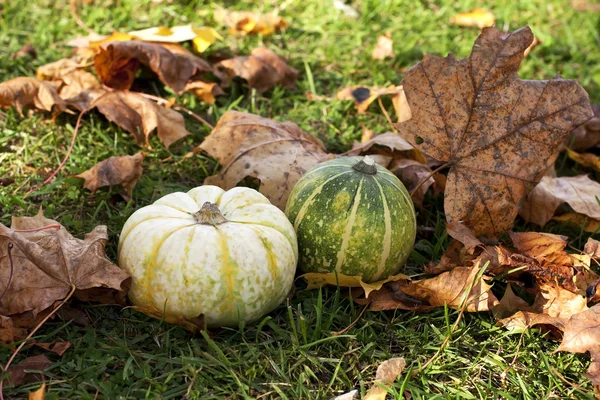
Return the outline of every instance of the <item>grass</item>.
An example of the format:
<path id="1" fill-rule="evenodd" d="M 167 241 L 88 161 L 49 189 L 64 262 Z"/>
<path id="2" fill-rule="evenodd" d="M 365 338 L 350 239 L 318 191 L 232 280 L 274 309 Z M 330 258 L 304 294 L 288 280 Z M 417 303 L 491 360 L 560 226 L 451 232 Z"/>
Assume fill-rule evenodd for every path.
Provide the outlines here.
<path id="1" fill-rule="evenodd" d="M 346 335 L 331 335 L 351 324 L 361 310 L 335 290 L 304 291 L 301 284 L 295 297 L 262 320 L 248 326 L 195 336 L 129 309 L 91 304 L 78 304 L 91 318 L 88 327 L 57 319 L 47 323 L 35 337 L 39 342 L 70 341 L 74 346 L 60 358 L 49 355 L 56 363 L 45 373 L 48 386 L 47 399 L 70 398 L 86 399 L 183 398 L 248 398 L 327 399 L 355 388 L 364 394 L 372 382 L 378 363 L 391 357 L 405 356 L 410 369 L 417 369 L 439 349 L 458 313 L 443 308 L 424 315 L 402 311 L 377 313 L 368 311 Z M 267 37 L 235 37 L 227 35 L 207 52 L 208 58 L 247 53 L 259 44 L 267 45 L 286 57 L 301 73 L 295 90 L 274 89 L 260 96 L 241 83 L 233 86 L 214 106 L 205 105 L 186 94 L 177 101 L 214 122 L 228 109 L 248 111 L 279 120 L 291 120 L 323 140 L 330 151 L 344 151 L 361 135 L 361 122 L 379 134 L 389 129 L 385 119 L 375 104 L 366 115 L 357 115 L 351 103 L 309 101 L 306 92 L 329 96 L 348 84 L 384 85 L 401 83 L 403 71 L 420 60 L 424 53 L 467 55 L 479 30 L 448 25 L 450 15 L 479 5 L 475 1 L 424 0 L 417 2 L 358 0 L 352 3 L 362 15 L 358 20 L 345 18 L 326 0 L 287 1 L 280 4 L 281 12 L 292 24 L 285 32 Z M 168 193 L 197 186 L 218 168 L 214 161 L 200 155 L 179 164 L 162 159 L 184 155 L 210 131 L 190 118 L 186 123 L 193 134 L 166 150 L 155 137 L 131 203 L 115 202 L 113 195 L 121 189 L 101 190 L 92 197 L 82 186 L 82 181 L 72 177 L 111 155 L 133 154 L 139 150 L 132 137 L 94 112 L 87 115 L 64 171 L 53 183 L 26 198 L 25 193 L 44 178 L 38 172 L 53 171 L 64 155 L 71 139 L 75 117 L 62 115 L 53 123 L 43 113 L 21 117 L 11 108 L 0 123 L 0 178 L 13 178 L 15 183 L 0 188 L 0 223 L 9 224 L 11 215 L 34 214 L 40 206 L 79 238 L 99 223 L 109 226 L 108 257 L 115 259 L 119 232 L 130 213 Z M 581 376 L 590 361 L 588 356 L 553 352 L 557 346 L 535 329 L 525 333 L 519 348 L 520 337 L 495 326 L 491 314 L 466 314 L 440 357 L 415 377 L 406 371 L 390 390 L 397 398 L 408 392 L 413 399 L 486 398 L 526 399 L 541 398 L 593 398 L 591 384 Z M 600 101 L 600 15 L 574 9 L 566 0 L 526 0 L 512 3 L 490 1 L 485 5 L 497 16 L 497 26 L 512 30 L 528 24 L 543 42 L 524 62 L 519 74 L 526 79 L 545 79 L 560 72 L 563 77 L 577 79 L 587 90 L 593 102 Z M 73 20 L 66 0 L 0 1 L 0 82 L 18 76 L 33 76 L 38 66 L 69 55 L 65 40 L 85 33 Z M 149 0 L 97 0 L 78 9 L 81 19 L 97 33 L 190 23 L 215 26 L 224 34 L 227 29 L 214 23 L 209 2 L 181 1 L 154 3 Z M 419 213 L 419 226 L 433 228 L 421 231 L 410 264 L 413 268 L 440 257 L 448 241 L 444 230 L 443 199 L 428 197 Z M 392 60 L 372 61 L 369 55 L 379 33 L 392 32 L 396 56 Z M 581 249 L 587 238 L 578 227 L 551 223 L 544 230 L 567 235 L 573 247 Z M 233 9 L 272 10 L 278 2 L 225 2 L 221 5 Z M 26 43 L 32 43 L 40 55 L 34 60 L 8 57 Z M 23 398 L 40 384 L 4 389 L 8 398 Z M 563 174 L 584 173 L 562 155 L 558 163 Z M 139 84 L 152 94 L 173 95 L 145 80 Z M 0 360 L 7 360 L 12 348 L 0 348 Z M 39 353 L 35 348 L 26 348 L 18 359 Z M 518 230 L 531 229 L 518 220 Z"/>

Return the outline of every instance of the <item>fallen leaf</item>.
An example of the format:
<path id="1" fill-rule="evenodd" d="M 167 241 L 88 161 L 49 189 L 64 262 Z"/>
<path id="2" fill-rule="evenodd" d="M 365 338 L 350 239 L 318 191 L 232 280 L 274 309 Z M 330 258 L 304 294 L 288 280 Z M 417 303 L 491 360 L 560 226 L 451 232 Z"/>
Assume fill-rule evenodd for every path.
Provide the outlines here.
<path id="1" fill-rule="evenodd" d="M 228 110 L 220 119 L 212 132 L 199 147 L 211 156 L 217 159 L 224 168 L 219 174 L 206 178 L 204 183 L 219 186 L 227 190 L 233 187 L 247 176 L 255 177 L 261 181 L 259 190 L 275 205 L 281 209 L 285 208 L 288 195 L 301 176 L 314 165 L 334 157 L 325 152 L 323 144 L 313 136 L 303 131 L 295 124 L 288 122 L 281 123 L 251 114 Z"/>
<path id="2" fill-rule="evenodd" d="M 600 172 L 600 156 L 592 153 L 578 153 L 567 148 L 567 153 L 569 158 L 585 167 L 594 169 Z"/>
<path id="3" fill-rule="evenodd" d="M 106 226 L 98 226 L 82 240 L 74 237 L 62 226 L 53 220 L 45 218 L 41 210 L 35 217 L 13 217 L 12 224 L 10 229 L 0 224 L 0 282 L 8 282 L 11 271 L 9 256 L 10 251 L 13 264 L 11 284 L 0 300 L 0 314 L 8 316 L 31 311 L 34 316 L 54 305 L 55 301 L 62 300 L 75 288 L 75 297 L 79 297 L 81 293 L 94 288 L 101 288 L 112 291 L 120 301 L 124 302 L 125 296 L 130 280 L 127 274 L 105 256 L 104 250 L 108 237 Z"/>
<path id="4" fill-rule="evenodd" d="M 167 148 L 173 143 L 190 134 L 186 128 L 183 116 L 178 112 L 160 105 L 151 100 L 147 99 L 136 93 L 125 91 L 106 92 L 102 90 L 98 91 L 84 91 L 78 96 L 69 100 L 69 104 L 81 110 L 87 110 L 95 108 L 109 120 L 134 135 L 138 145 L 147 147 L 149 143 L 149 136 L 156 129 L 158 137 Z"/>
<path id="5" fill-rule="evenodd" d="M 358 389 L 357 391 L 356 389 L 351 391 L 335 397 L 330 400 L 354 400 L 357 398 L 358 394 Z"/>
<path id="6" fill-rule="evenodd" d="M 247 11 L 230 11 L 219 7 L 214 13 L 214 17 L 216 21 L 229 27 L 230 34 L 256 34 L 269 35 L 287 27 L 288 23 L 284 19 L 280 17 L 276 11 L 265 14 L 260 14 Z"/>
<path id="7" fill-rule="evenodd" d="M 569 204 L 574 211 L 596 220 L 600 219 L 600 205 L 597 199 L 600 193 L 600 183 L 593 181 L 586 175 L 572 177 L 564 177 L 552 178 L 548 176 L 544 176 L 540 182 L 526 198 L 520 209 L 519 214 L 526 222 L 534 222 L 542 227 L 552 218 L 558 206 L 565 202 Z"/>
<path id="8" fill-rule="evenodd" d="M 572 316 L 566 324 L 563 339 L 557 350 L 558 351 L 565 351 L 573 353 L 582 353 L 589 352 L 592 358 L 592 362 L 588 371 L 587 377 L 592 380 L 594 385 L 600 385 L 599 367 L 600 357 L 600 303 L 581 313 Z"/>
<path id="9" fill-rule="evenodd" d="M 534 258 L 540 261 L 551 257 L 555 261 L 555 254 L 561 254 L 561 258 L 568 257 L 563 251 L 566 247 L 567 243 L 566 242 L 567 237 L 548 233 L 536 232 L 510 232 L 509 234 L 512 242 L 516 249 L 521 253 Z"/>
<path id="10" fill-rule="evenodd" d="M 596 233 L 600 232 L 600 220 L 590 218 L 585 215 L 576 213 L 566 213 L 559 216 L 554 217 L 551 219 L 558 221 L 574 224 L 584 229 L 585 232 Z"/>
<path id="11" fill-rule="evenodd" d="M 208 104 L 212 104 L 216 101 L 215 97 L 220 95 L 224 95 L 226 93 L 216 83 L 210 82 L 199 81 L 195 81 L 187 84 L 184 90 L 187 92 L 191 92 L 197 97 Z"/>
<path id="12" fill-rule="evenodd" d="M 206 328 L 205 320 L 203 315 L 200 315 L 194 318 L 186 318 L 181 316 L 165 315 L 159 312 L 154 308 L 149 308 L 137 306 L 132 306 L 132 308 L 140 312 L 165 322 L 169 324 L 180 326 L 185 329 L 193 333 L 196 333 L 202 330 L 205 330 Z"/>
<path id="13" fill-rule="evenodd" d="M 34 345 L 43 349 L 47 351 L 53 352 L 59 356 L 62 356 L 72 345 L 72 343 L 67 341 L 56 341 L 58 342 L 46 343 L 34 342 Z"/>
<path id="14" fill-rule="evenodd" d="M 539 326 L 545 330 L 551 332 L 554 337 L 560 337 L 560 333 L 564 330 L 567 320 L 559 317 L 552 317 L 548 315 L 525 311 L 519 311 L 514 314 L 506 318 L 501 319 L 497 321 L 497 326 L 504 326 L 507 330 L 515 332 L 521 332 L 533 327 Z"/>
<path id="15" fill-rule="evenodd" d="M 37 57 L 37 52 L 33 45 L 29 44 L 25 44 L 22 48 L 17 51 L 10 56 L 11 59 L 17 59 L 25 57 L 28 57 L 32 59 L 36 59 Z"/>
<path id="16" fill-rule="evenodd" d="M 483 243 L 477 239 L 471 230 L 459 221 L 452 221 L 446 225 L 446 229 L 449 235 L 463 244 L 468 252 L 472 252 L 476 247 L 483 247 Z"/>
<path id="17" fill-rule="evenodd" d="M 425 195 L 431 186 L 435 184 L 431 169 L 426 165 L 411 159 L 394 159 L 388 167 L 388 169 L 396 175 L 403 183 L 411 194 L 411 198 L 415 204 L 421 206 L 423 203 Z"/>
<path id="18" fill-rule="evenodd" d="M 24 339 L 27 335 L 27 330 L 23 328 L 16 326 L 11 318 L 4 316 L 0 315 L 0 342 L 6 344 L 10 344 L 17 341 Z"/>
<path id="19" fill-rule="evenodd" d="M 44 400 L 45 396 L 46 384 L 43 382 L 39 389 L 29 393 L 28 400 Z"/>
<path id="20" fill-rule="evenodd" d="M 541 39 L 540 39 L 536 36 L 534 36 L 533 42 L 527 48 L 524 52 L 524 57 L 527 57 L 531 51 L 537 47 L 539 45 L 543 43 Z"/>
<path id="21" fill-rule="evenodd" d="M 372 130 L 368 128 L 363 124 L 361 124 L 362 130 L 361 141 L 359 142 L 364 143 L 366 143 L 370 141 L 375 136 L 375 132 Z"/>
<path id="22" fill-rule="evenodd" d="M 509 317 L 516 313 L 520 311 L 526 311 L 531 309 L 530 305 L 524 300 L 520 297 L 516 295 L 512 288 L 512 284 L 508 283 L 504 294 L 497 305 L 492 309 L 495 319 L 500 320 Z"/>
<path id="23" fill-rule="evenodd" d="M 594 258 L 600 258 L 600 242 L 597 240 L 590 237 L 586 243 L 583 250 L 584 253 Z"/>
<path id="24" fill-rule="evenodd" d="M 302 278 L 307 282 L 307 290 L 318 288 L 328 285 L 343 287 L 361 287 L 364 291 L 365 298 L 368 298 L 370 293 L 374 291 L 380 290 L 385 283 L 403 280 L 409 280 L 409 277 L 403 274 L 399 274 L 388 277 L 387 279 L 375 282 L 369 283 L 364 282 L 360 276 L 348 276 L 334 272 L 330 273 L 307 273 L 300 276 Z"/>
<path id="25" fill-rule="evenodd" d="M 359 114 L 364 114 L 369 106 L 369 105 L 380 97 L 386 95 L 399 95 L 403 90 L 403 86 L 390 86 L 386 88 L 370 87 L 357 85 L 345 88 L 338 91 L 336 95 L 336 100 L 351 100 L 355 101 L 356 107 Z"/>
<path id="26" fill-rule="evenodd" d="M 341 11 L 344 15 L 350 18 L 356 19 L 360 17 L 360 14 L 356 9 L 351 6 L 347 4 L 342 0 L 333 0 L 333 6 L 337 9 Z"/>
<path id="27" fill-rule="evenodd" d="M 600 12 L 600 4 L 589 0 L 571 0 L 570 5 L 574 8 L 579 11 L 596 12 Z"/>
<path id="28" fill-rule="evenodd" d="M 130 88 L 141 65 L 149 67 L 163 83 L 179 94 L 183 93 L 188 82 L 198 80 L 205 74 L 212 71 L 211 66 L 204 60 L 186 51 L 183 47 L 171 44 L 150 43 L 133 40 L 127 41 L 111 42 L 100 47 L 99 52 L 94 58 L 95 69 L 98 76 L 105 85 L 118 90 L 126 90 Z"/>
<path id="29" fill-rule="evenodd" d="M 299 71 L 289 66 L 283 58 L 267 48 L 257 48 L 251 51 L 250 56 L 240 56 L 230 59 L 224 60 L 214 65 L 215 73 L 222 81 L 222 85 L 226 86 L 230 84 L 232 78 L 236 77 L 240 77 L 246 80 L 251 88 L 255 88 L 259 92 L 264 92 L 278 85 L 288 88 L 294 88 Z"/>
<path id="30" fill-rule="evenodd" d="M 451 55 L 445 58 L 429 55 L 405 74 L 403 84 L 413 118 L 396 126 L 409 141 L 434 159 L 447 163 L 450 168 L 446 185 L 444 208 L 448 222 L 461 219 L 477 236 L 497 237 L 512 227 L 520 204 L 528 188 L 537 183 L 558 155 L 559 144 L 563 142 L 571 129 L 585 122 L 592 114 L 587 93 L 574 81 L 560 78 L 544 81 L 520 80 L 517 73 L 525 49 L 531 44 L 533 37 L 530 29 L 526 27 L 508 34 L 494 28 L 484 28 L 467 59 L 457 60 Z"/>
<path id="31" fill-rule="evenodd" d="M 387 33 L 387 34 L 379 36 L 375 47 L 372 52 L 371 58 L 375 60 L 382 60 L 388 57 L 394 57 L 393 45 L 393 41 L 391 37 L 391 33 Z"/>
<path id="32" fill-rule="evenodd" d="M 450 18 L 450 23 L 454 25 L 462 26 L 467 27 L 477 27 L 481 29 L 487 27 L 493 26 L 495 23 L 495 18 L 493 13 L 487 10 L 476 8 L 468 12 L 462 12 L 458 13 Z"/>
<path id="33" fill-rule="evenodd" d="M 223 39 L 214 28 L 206 27 L 202 27 L 198 28 L 191 24 L 179 26 L 169 27 L 155 27 L 129 32 L 127 33 L 136 39 L 149 42 L 178 43 L 192 40 L 194 48 L 197 52 L 202 53 L 208 49 L 217 39 Z"/>
<path id="34" fill-rule="evenodd" d="M 50 81 L 57 81 L 63 83 L 57 89 L 59 94 L 62 99 L 67 100 L 76 96 L 84 90 L 100 89 L 101 85 L 94 75 L 84 70 L 84 67 L 74 59 L 70 58 L 68 59 L 63 59 L 38 67 L 36 73 L 36 77 L 41 80 Z"/>
<path id="35" fill-rule="evenodd" d="M 406 362 L 404 358 L 393 358 L 383 362 L 378 366 L 376 374 L 376 379 L 364 398 L 364 400 L 385 400 L 388 393 L 385 387 L 389 387 L 402 373 L 406 366 Z"/>
<path id="36" fill-rule="evenodd" d="M 465 265 L 466 257 L 466 251 L 464 245 L 454 238 L 450 244 L 442 255 L 438 263 L 432 261 L 424 267 L 424 273 L 432 275 L 437 275 L 450 270 L 459 265 Z"/>
<path id="37" fill-rule="evenodd" d="M 393 151 L 411 151 L 415 149 L 408 141 L 399 135 L 391 132 L 381 134 L 373 136 L 373 138 L 366 142 L 359 143 L 355 142 L 351 150 L 343 154 L 346 156 L 367 155 L 371 155 L 375 153 L 372 149 L 377 146 L 385 147 Z"/>
<path id="38" fill-rule="evenodd" d="M 572 151 L 584 151 L 597 146 L 600 144 L 600 105 L 592 105 L 592 109 L 595 115 L 584 124 L 571 131 L 571 134 L 566 143 Z"/>
<path id="39" fill-rule="evenodd" d="M 392 95 L 392 104 L 395 110 L 397 118 L 397 122 L 400 123 L 407 121 L 412 117 L 412 113 L 405 94 L 404 90 Z"/>
<path id="40" fill-rule="evenodd" d="M 566 320 L 572 316 L 588 309 L 586 297 L 554 285 L 541 284 L 531 309 L 532 311 L 552 317 L 562 318 Z"/>
<path id="41" fill-rule="evenodd" d="M 412 281 L 400 288 L 404 293 L 417 299 L 427 301 L 430 306 L 443 306 L 446 304 L 453 309 L 459 309 L 465 303 L 465 310 L 469 312 L 489 311 L 499 302 L 491 291 L 491 286 L 485 282 L 486 276 L 477 277 L 481 267 L 478 263 L 471 267 L 457 267 L 450 271 L 441 274 L 435 277 L 418 281 Z M 470 286 L 469 294 L 466 293 Z"/>
<path id="42" fill-rule="evenodd" d="M 17 364 L 9 367 L 7 372 L 9 373 L 8 378 L 11 386 L 20 386 L 27 383 L 39 381 L 39 373 L 27 372 L 31 370 L 42 371 L 54 364 L 45 356 L 41 355 L 28 357 Z"/>
<path id="43" fill-rule="evenodd" d="M 86 36 L 76 37 L 69 40 L 65 43 L 68 46 L 78 48 L 86 48 L 90 47 L 93 42 L 97 42 L 107 38 L 107 36 L 98 34 L 92 31 Z"/>
<path id="44" fill-rule="evenodd" d="M 113 156 L 100 162 L 84 172 L 75 176 L 85 180 L 84 187 L 95 193 L 98 188 L 106 186 L 110 187 L 121 184 L 131 198 L 133 188 L 143 173 L 143 161 L 146 155 L 144 152 L 139 152 L 132 156 Z"/>
<path id="45" fill-rule="evenodd" d="M 22 117 L 24 108 L 31 108 L 49 112 L 53 111 L 57 113 L 64 111 L 66 107 L 64 102 L 58 94 L 56 88 L 50 84 L 34 78 L 26 77 L 19 77 L 0 83 L 0 107 L 5 107 L 14 106 Z"/>

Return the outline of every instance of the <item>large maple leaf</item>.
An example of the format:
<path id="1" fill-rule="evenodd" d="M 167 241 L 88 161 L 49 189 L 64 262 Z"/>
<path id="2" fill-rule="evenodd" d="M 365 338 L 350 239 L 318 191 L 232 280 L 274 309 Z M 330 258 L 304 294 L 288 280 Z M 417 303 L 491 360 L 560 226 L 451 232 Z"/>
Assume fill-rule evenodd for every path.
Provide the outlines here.
<path id="1" fill-rule="evenodd" d="M 525 50 L 533 40 L 533 33 L 526 27 L 509 34 L 494 28 L 485 28 L 476 41 L 468 58 L 457 60 L 451 55 L 444 57 L 427 55 L 406 73 L 403 83 L 405 93 L 412 112 L 412 119 L 397 125 L 400 132 L 417 147 L 435 159 L 446 162 L 449 167 L 444 206 L 448 222 L 462 220 L 475 234 L 496 237 L 512 227 L 520 203 L 526 194 L 542 177 L 545 171 L 557 158 L 559 147 L 569 132 L 593 116 L 587 92 L 574 81 L 563 79 L 559 76 L 553 79 L 536 81 L 519 79 L 517 72 Z"/>

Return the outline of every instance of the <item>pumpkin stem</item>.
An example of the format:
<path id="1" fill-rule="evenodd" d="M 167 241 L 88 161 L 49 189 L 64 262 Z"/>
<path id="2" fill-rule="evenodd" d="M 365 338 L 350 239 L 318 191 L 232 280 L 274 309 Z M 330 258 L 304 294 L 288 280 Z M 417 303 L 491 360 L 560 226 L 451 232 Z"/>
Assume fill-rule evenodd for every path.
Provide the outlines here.
<path id="1" fill-rule="evenodd" d="M 374 159 L 370 157 L 367 155 L 361 160 L 356 164 L 353 167 L 353 169 L 359 172 L 364 173 L 368 175 L 375 175 L 377 172 L 377 168 L 376 168 Z"/>
<path id="2" fill-rule="evenodd" d="M 194 214 L 195 220 L 200 224 L 211 225 L 215 226 L 223 223 L 227 221 L 220 211 L 217 205 L 213 203 L 209 202 L 205 202 L 200 210 Z"/>

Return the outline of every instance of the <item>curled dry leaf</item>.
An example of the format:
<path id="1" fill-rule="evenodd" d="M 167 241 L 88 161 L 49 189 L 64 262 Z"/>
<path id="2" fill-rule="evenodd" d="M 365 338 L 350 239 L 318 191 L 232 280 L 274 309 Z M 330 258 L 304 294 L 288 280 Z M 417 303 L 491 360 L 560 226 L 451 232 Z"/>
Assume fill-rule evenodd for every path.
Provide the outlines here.
<path id="1" fill-rule="evenodd" d="M 557 317 L 552 317 L 548 315 L 525 311 L 519 311 L 508 317 L 498 320 L 496 326 L 504 326 L 507 330 L 515 332 L 521 332 L 537 326 L 542 328 L 546 331 L 550 331 L 554 337 L 560 337 L 560 333 L 564 330 L 565 325 L 567 321 L 563 318 Z"/>
<path id="2" fill-rule="evenodd" d="M 470 312 L 489 311 L 499 302 L 491 291 L 491 286 L 485 282 L 486 276 L 479 276 L 481 266 L 477 263 L 472 267 L 457 267 L 450 271 L 441 274 L 435 277 L 418 281 L 411 282 L 400 288 L 404 293 L 414 298 L 426 301 L 429 305 L 438 307 L 446 304 L 453 309 L 460 309 L 463 305 L 466 311 Z M 470 287 L 470 290 L 467 296 L 467 291 Z"/>
<path id="3" fill-rule="evenodd" d="M 407 140 L 396 134 L 391 132 L 376 135 L 371 139 L 365 142 L 360 142 L 362 143 L 355 142 L 351 150 L 343 154 L 348 156 L 365 155 L 371 155 L 377 152 L 373 151 L 373 147 L 385 147 L 393 151 L 411 151 L 415 149 Z M 383 154 L 389 155 L 389 153 L 385 153 Z"/>
<path id="4" fill-rule="evenodd" d="M 46 343 L 34 342 L 34 345 L 43 349 L 47 351 L 53 352 L 59 356 L 62 356 L 72 345 L 72 343 L 67 341 L 56 341 L 58 342 Z"/>
<path id="5" fill-rule="evenodd" d="M 9 367 L 8 372 L 9 373 L 8 378 L 9 383 L 13 386 L 20 386 L 26 383 L 41 381 L 40 374 L 32 372 L 27 372 L 25 371 L 33 370 L 42 371 L 54 364 L 44 355 L 39 355 L 28 357 L 21 361 L 17 364 Z"/>
<path id="6" fill-rule="evenodd" d="M 106 257 L 104 250 L 108 237 L 106 226 L 98 226 L 82 240 L 74 237 L 62 226 L 53 220 L 45 218 L 41 210 L 35 217 L 14 217 L 10 229 L 0 224 L 0 282 L 11 282 L 0 301 L 0 314 L 8 316 L 30 312 L 35 316 L 53 306 L 55 302 L 63 299 L 75 288 L 75 297 L 80 297 L 90 290 L 99 289 L 113 294 L 114 301 L 123 303 L 130 280 L 127 274 Z M 10 267 L 8 254 L 12 246 L 11 257 L 13 264 L 13 276 L 9 281 Z M 16 230 L 30 230 L 30 232 L 20 232 Z"/>
<path id="7" fill-rule="evenodd" d="M 585 167 L 594 169 L 600 172 L 600 156 L 592 153 L 578 153 L 567 148 L 567 153 L 569 158 Z"/>
<path id="8" fill-rule="evenodd" d="M 41 386 L 36 390 L 29 393 L 28 400 L 43 400 L 45 399 L 46 385 L 44 381 Z"/>
<path id="9" fill-rule="evenodd" d="M 405 359 L 399 357 L 390 359 L 383 362 L 378 366 L 376 373 L 376 379 L 364 398 L 364 400 L 385 400 L 388 393 L 385 387 L 391 385 L 402 373 L 406 367 L 406 363 Z"/>
<path id="10" fill-rule="evenodd" d="M 566 145 L 570 145 L 571 150 L 576 151 L 584 151 L 597 146 L 600 144 L 600 105 L 592 105 L 592 109 L 595 115 L 585 123 L 572 131 L 570 136 L 565 143 Z"/>
<path id="11" fill-rule="evenodd" d="M 511 286 L 510 282 L 507 286 L 503 296 L 499 301 L 499 302 L 492 310 L 495 318 L 498 320 L 506 318 L 520 311 L 528 310 L 532 307 L 524 300 L 520 297 L 516 295 Z"/>
<path id="12" fill-rule="evenodd" d="M 586 376 L 596 385 L 600 385 L 600 354 L 600 303 L 581 313 L 572 316 L 566 324 L 563 339 L 557 351 L 566 351 L 574 353 L 580 353 L 589 352 L 592 358 L 592 362 Z"/>
<path id="13" fill-rule="evenodd" d="M 308 169 L 321 162 L 334 157 L 325 152 L 323 144 L 313 136 L 303 131 L 295 124 L 288 122 L 281 123 L 252 114 L 233 111 L 229 111 L 220 118 L 216 127 L 199 147 L 211 156 L 217 159 L 224 168 L 219 174 L 206 178 L 205 183 L 219 186 L 227 190 L 233 187 L 244 178 L 249 176 L 261 180 L 260 190 L 275 206 L 284 209 L 288 195 L 298 180 Z"/>
<path id="14" fill-rule="evenodd" d="M 370 141 L 375 136 L 375 132 L 372 130 L 368 128 L 363 124 L 361 122 L 362 132 L 361 139 L 360 143 L 366 143 Z"/>
<path id="15" fill-rule="evenodd" d="M 552 218 L 558 206 L 565 202 L 569 204 L 574 211 L 596 220 L 600 220 L 600 205 L 597 199 L 600 193 L 600 183 L 592 180 L 586 175 L 572 177 L 563 177 L 553 178 L 545 175 L 540 182 L 526 198 L 520 209 L 519 214 L 526 222 L 533 222 L 543 227 Z"/>
<path id="16" fill-rule="evenodd" d="M 465 247 L 466 251 L 472 254 L 474 249 L 477 247 L 483 246 L 483 243 L 477 239 L 471 230 L 459 221 L 453 221 L 447 224 L 446 229 L 449 235 L 453 238 L 462 243 Z"/>
<path id="17" fill-rule="evenodd" d="M 399 95 L 403 90 L 403 86 L 390 86 L 386 88 L 370 87 L 357 85 L 345 88 L 338 91 L 336 95 L 337 100 L 354 100 L 359 114 L 362 114 L 366 112 L 369 105 L 380 97 L 386 95 L 398 96 L 399 102 L 401 99 Z"/>
<path id="18" fill-rule="evenodd" d="M 365 298 L 368 298 L 370 293 L 374 291 L 380 290 L 385 283 L 398 281 L 409 280 L 409 277 L 403 274 L 399 274 L 388 277 L 387 279 L 375 282 L 369 283 L 364 282 L 360 276 L 347 276 L 333 272 L 331 273 L 307 273 L 300 276 L 307 282 L 307 289 L 313 289 L 322 287 L 328 285 L 343 287 L 361 287 L 364 291 Z"/>
<path id="19" fill-rule="evenodd" d="M 376 44 L 371 54 L 371 58 L 375 60 L 382 60 L 389 57 L 394 57 L 393 45 L 393 41 L 389 32 L 387 34 L 379 36 Z"/>
<path id="20" fill-rule="evenodd" d="M 594 258 L 600 258 L 600 242 L 597 240 L 590 237 L 586 243 L 584 247 L 584 253 L 589 255 Z"/>
<path id="21" fill-rule="evenodd" d="M 64 111 L 66 107 L 64 102 L 53 85 L 35 78 L 25 77 L 19 77 L 0 83 L 0 108 L 5 107 L 14 106 L 22 116 L 24 108 L 31 108 L 49 112 L 53 111 L 58 113 Z"/>
<path id="22" fill-rule="evenodd" d="M 23 328 L 16 326 L 14 322 L 11 318 L 4 316 L 0 315 L 0 342 L 8 344 L 24 339 L 27 335 L 27 330 Z"/>
<path id="23" fill-rule="evenodd" d="M 24 45 L 17 51 L 12 54 L 11 54 L 10 58 L 13 59 L 17 59 L 25 57 L 28 57 L 32 59 L 36 59 L 37 57 L 37 53 L 36 49 L 29 43 Z"/>
<path id="24" fill-rule="evenodd" d="M 467 12 L 462 12 L 458 13 L 450 18 L 450 23 L 456 25 L 468 27 L 474 26 L 479 28 L 483 28 L 493 26 L 495 23 L 495 18 L 493 13 L 487 10 L 479 8 L 477 8 Z"/>
<path id="25" fill-rule="evenodd" d="M 69 100 L 68 104 L 82 111 L 95 108 L 108 119 L 135 136 L 137 144 L 141 146 L 148 146 L 150 134 L 156 129 L 159 139 L 167 148 L 173 143 L 190 134 L 185 125 L 185 120 L 181 114 L 171 109 L 160 105 L 136 93 L 125 91 L 119 91 L 107 92 L 103 90 L 83 91 L 77 96 Z"/>
<path id="26" fill-rule="evenodd" d="M 85 180 L 84 187 L 92 191 L 92 195 L 99 187 L 121 185 L 126 189 L 129 197 L 131 197 L 133 188 L 143 173 L 143 161 L 146 155 L 144 152 L 139 152 L 132 156 L 113 156 L 100 162 L 84 172 L 76 176 Z"/>
<path id="27" fill-rule="evenodd" d="M 576 213 L 567 213 L 551 218 L 554 220 L 562 222 L 570 223 L 576 225 L 581 228 L 583 228 L 585 232 L 594 233 L 600 232 L 600 220 L 590 218 L 585 215 Z"/>
<path id="28" fill-rule="evenodd" d="M 195 51 L 202 53 L 208 49 L 218 39 L 224 39 L 218 34 L 214 28 L 208 27 L 196 27 L 193 25 L 189 24 L 187 25 L 168 27 L 155 27 L 129 32 L 128 35 L 130 35 L 135 39 L 149 42 L 170 43 L 178 43 L 192 40 Z"/>
<path id="29" fill-rule="evenodd" d="M 184 90 L 192 93 L 203 101 L 209 104 L 214 104 L 216 96 L 224 95 L 226 93 L 216 83 L 210 82 L 199 81 L 195 81 L 187 84 Z"/>
<path id="30" fill-rule="evenodd" d="M 426 193 L 430 187 L 436 183 L 432 173 L 433 172 L 427 165 L 412 159 L 394 159 L 388 167 L 388 169 L 396 175 L 403 183 L 411 194 L 411 198 L 416 205 L 422 205 Z"/>
<path id="31" fill-rule="evenodd" d="M 478 236 L 485 235 L 493 239 L 512 227 L 520 203 L 529 188 L 539 182 L 547 168 L 556 161 L 559 146 L 565 139 L 570 130 L 588 120 L 593 115 L 587 93 L 575 81 L 559 78 L 543 81 L 520 80 L 517 73 L 525 50 L 533 40 L 531 30 L 527 27 L 508 34 L 494 28 L 484 28 L 467 59 L 457 60 L 452 56 L 443 57 L 428 55 L 405 74 L 403 85 L 413 118 L 397 125 L 403 136 L 429 156 L 446 163 L 450 168 L 446 184 L 444 209 L 448 221 L 461 220 Z"/>
<path id="32" fill-rule="evenodd" d="M 182 47 L 175 45 L 151 43 L 133 40 L 127 41 L 111 42 L 100 47 L 99 52 L 94 58 L 95 69 L 98 76 L 105 85 L 118 90 L 126 90 L 130 88 L 141 65 L 149 67 L 163 83 L 179 94 L 183 93 L 188 82 L 198 80 L 205 74 L 212 71 L 211 66 L 205 61 L 189 52 Z"/>
<path id="33" fill-rule="evenodd" d="M 71 58 L 66 58 L 38 67 L 36 74 L 37 78 L 41 80 L 61 82 L 57 89 L 60 97 L 66 100 L 76 96 L 84 90 L 100 89 L 101 85 L 94 75 L 84 70 L 85 66 L 80 63 L 75 59 Z"/>
<path id="34" fill-rule="evenodd" d="M 216 21 L 229 27 L 230 34 L 256 34 L 269 35 L 282 29 L 288 26 L 287 22 L 275 12 L 265 14 L 261 14 L 247 11 L 230 11 L 219 7 L 214 13 L 214 17 Z"/>
<path id="35" fill-rule="evenodd" d="M 223 86 L 229 85 L 232 78 L 236 77 L 240 77 L 248 81 L 248 85 L 260 92 L 266 91 L 278 85 L 288 88 L 294 88 L 299 71 L 289 66 L 286 62 L 284 58 L 278 55 L 271 50 L 264 48 L 256 48 L 251 52 L 250 56 L 240 56 L 230 59 L 224 60 L 214 65 L 215 73 L 223 82 Z"/>

